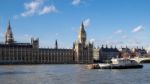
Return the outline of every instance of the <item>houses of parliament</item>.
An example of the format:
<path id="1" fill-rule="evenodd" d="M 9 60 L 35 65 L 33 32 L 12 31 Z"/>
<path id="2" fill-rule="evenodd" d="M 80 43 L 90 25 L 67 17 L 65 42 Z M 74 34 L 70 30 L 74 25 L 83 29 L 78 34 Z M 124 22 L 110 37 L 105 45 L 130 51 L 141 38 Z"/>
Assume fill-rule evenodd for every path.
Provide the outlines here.
<path id="1" fill-rule="evenodd" d="M 78 39 L 73 43 L 73 47 L 70 49 L 60 49 L 58 46 L 57 39 L 55 42 L 55 47 L 53 48 L 40 48 L 39 45 L 39 39 L 31 38 L 31 42 L 29 43 L 20 43 L 16 42 L 13 36 L 13 34 L 10 22 L 9 20 L 7 28 L 5 35 L 5 42 L 1 43 L 0 44 L 0 64 L 84 64 L 93 63 L 93 45 L 92 43 L 88 43 L 86 39 L 87 38 L 85 29 L 84 28 L 84 24 L 82 23 L 80 27 L 80 29 L 78 33 Z"/>

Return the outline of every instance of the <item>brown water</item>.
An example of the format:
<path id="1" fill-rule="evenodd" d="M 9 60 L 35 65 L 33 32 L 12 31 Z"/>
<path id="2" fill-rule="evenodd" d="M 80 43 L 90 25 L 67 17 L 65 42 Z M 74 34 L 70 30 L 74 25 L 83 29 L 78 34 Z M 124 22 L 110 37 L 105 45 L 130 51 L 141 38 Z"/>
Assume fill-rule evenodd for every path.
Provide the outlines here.
<path id="1" fill-rule="evenodd" d="M 150 64 L 144 64 L 144 68 L 142 69 L 133 69 L 115 70 L 93 70 L 85 69 L 83 65 L 10 65 L 0 66 L 0 84 L 150 84 Z"/>

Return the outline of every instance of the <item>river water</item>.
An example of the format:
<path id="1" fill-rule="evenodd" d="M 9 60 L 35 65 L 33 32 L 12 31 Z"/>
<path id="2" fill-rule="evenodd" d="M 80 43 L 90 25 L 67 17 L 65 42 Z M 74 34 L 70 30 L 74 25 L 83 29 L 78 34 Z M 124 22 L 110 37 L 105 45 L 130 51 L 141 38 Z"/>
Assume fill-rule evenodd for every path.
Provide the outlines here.
<path id="1" fill-rule="evenodd" d="M 144 68 L 142 69 L 132 69 L 114 70 L 93 70 L 87 69 L 82 65 L 6 65 L 0 66 L 0 84 L 150 84 L 150 64 L 144 64 Z"/>

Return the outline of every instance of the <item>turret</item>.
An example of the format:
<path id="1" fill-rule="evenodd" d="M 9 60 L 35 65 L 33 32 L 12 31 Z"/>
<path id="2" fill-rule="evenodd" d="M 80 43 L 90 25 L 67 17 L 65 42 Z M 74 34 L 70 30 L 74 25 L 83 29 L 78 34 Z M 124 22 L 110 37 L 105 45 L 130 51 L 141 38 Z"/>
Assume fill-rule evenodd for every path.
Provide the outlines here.
<path id="1" fill-rule="evenodd" d="M 108 45 L 106 43 L 106 48 L 108 48 Z"/>
<path id="2" fill-rule="evenodd" d="M 144 50 L 143 46 L 142 45 L 142 50 Z"/>
<path id="3" fill-rule="evenodd" d="M 73 43 L 73 49 L 75 49 L 75 43 Z"/>
<path id="4" fill-rule="evenodd" d="M 113 49 L 113 46 L 111 44 L 111 49 Z"/>
<path id="5" fill-rule="evenodd" d="M 126 49 L 128 49 L 128 46 L 126 44 Z"/>
<path id="6" fill-rule="evenodd" d="M 32 38 L 31 39 L 31 43 L 33 48 L 39 48 L 39 38 L 36 39 Z"/>
<path id="7" fill-rule="evenodd" d="M 12 30 L 11 28 L 10 21 L 8 23 L 7 30 L 5 34 L 5 42 L 6 44 L 10 44 L 14 43 L 14 40 Z"/>
<path id="8" fill-rule="evenodd" d="M 137 45 L 137 49 L 140 49 L 138 47 Z"/>
<path id="9" fill-rule="evenodd" d="M 104 46 L 103 44 L 101 48 L 104 48 Z"/>
<path id="10" fill-rule="evenodd" d="M 55 49 L 58 49 L 58 44 L 56 39 L 55 44 Z"/>

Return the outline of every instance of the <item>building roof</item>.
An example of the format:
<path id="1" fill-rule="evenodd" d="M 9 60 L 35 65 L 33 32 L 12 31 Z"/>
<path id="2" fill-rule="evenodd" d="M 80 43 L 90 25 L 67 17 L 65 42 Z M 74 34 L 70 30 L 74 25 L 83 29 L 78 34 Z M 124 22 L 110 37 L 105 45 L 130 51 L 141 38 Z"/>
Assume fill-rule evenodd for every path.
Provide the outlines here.
<path id="1" fill-rule="evenodd" d="M 29 43 L 19 43 L 7 44 L 2 44 L 1 42 L 0 47 L 6 48 L 9 47 L 17 47 L 28 48 L 32 48 L 32 45 Z"/>
<path id="2" fill-rule="evenodd" d="M 116 48 L 109 48 L 105 47 L 107 48 L 101 47 L 100 51 L 107 52 L 118 52 L 120 51 Z"/>

